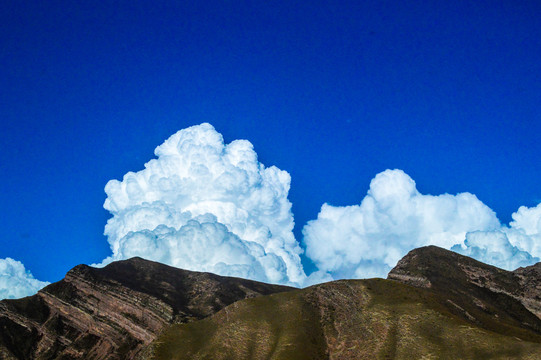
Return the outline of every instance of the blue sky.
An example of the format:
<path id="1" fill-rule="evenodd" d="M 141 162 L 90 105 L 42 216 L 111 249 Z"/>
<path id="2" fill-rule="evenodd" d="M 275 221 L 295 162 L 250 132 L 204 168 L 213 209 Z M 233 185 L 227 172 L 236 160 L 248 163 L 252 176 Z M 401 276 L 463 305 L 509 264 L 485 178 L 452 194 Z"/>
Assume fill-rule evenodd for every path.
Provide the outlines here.
<path id="1" fill-rule="evenodd" d="M 360 204 L 374 176 L 386 169 L 401 169 L 414 179 L 422 194 L 470 192 L 496 212 L 501 222 L 508 223 L 519 206 L 535 207 L 541 200 L 541 147 L 539 137 L 541 130 L 541 22 L 537 21 L 541 8 L 538 1 L 458 2 L 430 1 L 253 2 L 235 1 L 108 2 L 90 3 L 59 1 L 4 1 L 0 7 L 0 142 L 1 197 L 0 258 L 10 257 L 20 261 L 40 280 L 57 281 L 76 264 L 99 262 L 111 253 L 102 229 L 110 215 L 103 207 L 105 183 L 112 179 L 121 179 L 126 172 L 141 170 L 158 145 L 179 129 L 209 121 L 227 142 L 246 138 L 253 144 L 261 163 L 288 171 L 292 179 L 290 194 L 297 241 L 303 241 L 301 231 L 306 222 L 316 218 L 323 202 L 338 206 Z M 310 261 L 303 257 L 304 266 L 310 269 Z"/>

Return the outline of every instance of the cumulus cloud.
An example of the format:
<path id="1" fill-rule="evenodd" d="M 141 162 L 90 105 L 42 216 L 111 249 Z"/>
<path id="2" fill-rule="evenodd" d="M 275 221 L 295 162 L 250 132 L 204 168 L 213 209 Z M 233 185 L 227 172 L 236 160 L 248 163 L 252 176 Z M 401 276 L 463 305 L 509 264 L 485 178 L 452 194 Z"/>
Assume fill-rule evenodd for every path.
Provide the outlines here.
<path id="1" fill-rule="evenodd" d="M 25 269 L 24 265 L 20 262 L 9 258 L 0 259 L 0 299 L 14 299 L 35 294 L 40 289 L 49 284 L 48 282 L 43 282 L 35 279 L 30 272 Z"/>
<path id="2" fill-rule="evenodd" d="M 504 231 L 500 230 L 494 231 L 478 231 L 467 233 L 463 244 L 454 245 L 451 249 L 452 250 L 479 260 L 486 263 L 505 269 L 512 270 L 522 266 L 528 266 L 539 261 L 539 258 L 533 256 L 529 253 L 520 249 L 516 246 L 512 245 Z"/>
<path id="3" fill-rule="evenodd" d="M 512 215 L 513 221 L 508 225 L 502 225 L 492 210 L 471 193 L 432 195 L 420 194 L 414 180 L 401 170 L 388 170 L 376 175 L 359 205 L 345 206 L 323 205 L 316 219 L 308 222 L 303 229 L 306 256 L 318 267 L 308 278 L 302 268 L 300 256 L 303 250 L 293 235 L 293 216 L 288 198 L 290 175 L 274 166 L 266 167 L 260 163 L 251 143 L 243 139 L 225 144 L 222 135 L 206 123 L 179 131 L 155 149 L 156 158 L 146 163 L 143 170 L 126 173 L 121 181 L 111 179 L 104 188 L 107 195 L 104 206 L 111 214 L 104 231 L 113 253 L 98 266 L 117 260 L 138 256 L 187 269 L 248 278 L 268 282 L 303 286 L 343 278 L 385 277 L 389 270 L 411 249 L 427 245 L 437 245 L 470 256 L 487 263 L 510 270 L 535 263 L 541 258 L 541 204 L 531 208 L 522 207 Z M 32 294 L 48 284 L 33 278 L 20 262 L 7 258 L 0 260 L 0 298 L 16 298 Z"/>
<path id="4" fill-rule="evenodd" d="M 508 226 L 500 224 L 495 213 L 471 193 L 432 195 L 420 194 L 412 178 L 400 170 L 387 170 L 375 176 L 366 195 L 358 205 L 340 207 L 324 204 L 316 220 L 308 221 L 303 230 L 306 255 L 318 268 L 307 278 L 300 262 L 301 247 L 293 235 L 293 216 L 288 198 L 290 174 L 273 166 L 267 168 L 259 162 L 251 143 L 240 139 L 225 145 L 222 136 L 210 124 L 204 123 L 177 132 L 155 149 L 156 159 L 150 160 L 141 171 L 127 173 L 121 181 L 111 180 L 106 185 L 107 198 L 104 206 L 112 215 L 104 229 L 113 253 L 101 265 L 117 260 L 138 256 L 183 268 L 254 279 L 262 281 L 303 286 L 339 278 L 385 277 L 388 271 L 411 249 L 427 245 L 441 246 L 509 270 L 534 263 L 541 257 L 541 204 L 533 208 L 521 207 L 513 216 L 513 220 Z"/>
<path id="5" fill-rule="evenodd" d="M 290 177 L 288 173 L 273 166 L 267 168 L 259 162 L 251 143 L 245 140 L 237 140 L 225 145 L 222 136 L 210 124 L 206 123 L 179 131 L 155 149 L 156 158 L 146 163 L 142 171 L 125 173 L 122 181 L 110 180 L 105 187 L 107 197 L 104 206 L 112 215 L 104 229 L 113 254 L 102 263 L 139 256 L 188 269 L 214 272 L 219 274 L 239 276 L 268 282 L 299 285 L 305 281 L 306 276 L 303 271 L 299 256 L 302 251 L 292 232 L 294 223 L 289 200 Z"/>
<path id="6" fill-rule="evenodd" d="M 452 250 L 475 258 L 481 261 L 506 269 L 511 270 L 521 267 L 531 265 L 539 261 L 541 257 L 541 203 L 535 207 L 531 208 L 523 206 L 518 209 L 518 211 L 512 214 L 513 221 L 507 226 L 502 226 L 498 229 L 493 231 L 479 231 L 466 234 L 466 240 L 462 244 L 453 246 Z"/>
<path id="7" fill-rule="evenodd" d="M 401 170 L 387 170 L 379 174 L 372 180 L 367 194 L 359 205 L 340 207 L 324 204 L 316 220 L 309 221 L 303 230 L 307 256 L 316 264 L 320 271 L 329 273 L 335 279 L 344 278 L 385 277 L 388 271 L 411 249 L 431 244 L 449 249 L 458 244 L 463 244 L 465 248 L 490 243 L 487 239 L 483 239 L 480 233 L 470 235 L 466 239 L 466 234 L 476 231 L 497 231 L 502 228 L 496 214 L 471 193 L 462 193 L 455 195 L 445 194 L 436 196 L 421 194 L 416 188 L 415 182 Z M 506 248 L 503 244 L 504 239 L 498 238 L 500 250 L 515 254 L 517 258 L 508 264 L 522 264 L 529 261 L 519 261 L 520 256 L 531 259 L 510 244 Z M 531 231 L 534 227 L 531 213 L 524 211 L 514 220 L 526 224 Z M 482 261 L 499 258 L 492 252 L 471 251 L 468 253 L 480 257 Z M 501 259 L 499 265 L 506 262 Z"/>
<path id="8" fill-rule="evenodd" d="M 512 214 L 513 221 L 511 221 L 509 229 L 505 229 L 510 242 L 514 245 L 528 252 L 537 257 L 541 257 L 541 203 L 534 207 L 530 208 L 523 206 L 518 209 L 518 211 Z"/>

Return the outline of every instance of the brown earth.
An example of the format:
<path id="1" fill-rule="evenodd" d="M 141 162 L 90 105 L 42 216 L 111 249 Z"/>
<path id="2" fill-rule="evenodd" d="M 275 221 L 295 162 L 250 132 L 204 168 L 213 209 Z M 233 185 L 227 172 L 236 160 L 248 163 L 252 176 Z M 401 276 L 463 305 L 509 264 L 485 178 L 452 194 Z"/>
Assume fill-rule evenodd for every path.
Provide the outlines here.
<path id="1" fill-rule="evenodd" d="M 69 271 L 64 279 L 46 287 L 33 296 L 15 300 L 0 300 L 0 359 L 134 359 L 167 326 L 174 323 L 185 323 L 204 318 L 238 300 L 293 289 L 288 287 L 267 284 L 237 278 L 223 277 L 208 273 L 192 272 L 137 258 L 113 263 L 101 269 L 80 265 Z"/>
<path id="2" fill-rule="evenodd" d="M 496 268 L 444 249 L 430 246 L 414 250 L 405 256 L 389 274 L 389 279 L 342 280 L 300 289 L 271 285 L 240 279 L 182 270 L 136 258 L 111 264 L 101 270 L 82 265 L 71 270 L 64 279 L 41 290 L 37 295 L 17 300 L 0 300 L 0 359 L 247 359 L 333 359 L 541 359 L 541 264 L 509 271 Z"/>
<path id="3" fill-rule="evenodd" d="M 394 281 L 379 279 L 363 280 L 342 280 L 288 292 L 239 301 L 223 309 L 214 315 L 200 321 L 170 327 L 155 341 L 155 360 L 194 360 L 199 359 L 228 360 L 303 360 L 412 359 L 528 359 L 532 360 L 541 358 L 541 334 L 510 325 L 505 333 L 484 328 L 459 314 L 438 295 L 427 289 L 414 287 Z"/>
<path id="4" fill-rule="evenodd" d="M 290 359 L 352 360 L 361 359 L 541 359 L 541 321 L 538 317 L 539 301 L 540 265 L 510 272 L 487 265 L 450 251 L 431 246 L 410 251 L 389 274 L 389 279 L 341 280 L 311 287 L 237 302 L 201 321 L 169 327 L 153 344 L 155 360 L 213 359 L 217 360 Z"/>
<path id="5" fill-rule="evenodd" d="M 429 246 L 410 251 L 396 266 L 388 275 L 388 279 L 393 279 L 417 287 L 426 288 L 436 293 L 449 305 L 449 309 L 480 326 L 503 333 L 511 326 L 541 332 L 541 321 L 539 317 L 541 313 L 541 263 L 525 268 L 520 268 L 514 271 L 508 271 L 491 266 L 448 250 L 433 246 Z"/>

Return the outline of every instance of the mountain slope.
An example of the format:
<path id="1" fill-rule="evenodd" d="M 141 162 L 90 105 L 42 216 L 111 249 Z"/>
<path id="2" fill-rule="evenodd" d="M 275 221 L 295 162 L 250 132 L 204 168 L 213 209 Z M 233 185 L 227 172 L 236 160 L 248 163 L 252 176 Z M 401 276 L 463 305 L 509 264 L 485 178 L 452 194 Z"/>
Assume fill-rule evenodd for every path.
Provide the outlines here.
<path id="1" fill-rule="evenodd" d="M 209 318 L 188 324 L 171 326 L 155 343 L 155 360 L 214 359 L 284 359 L 338 359 L 342 360 L 355 359 L 535 359 L 541 358 L 541 336 L 536 333 L 514 328 L 506 335 L 496 333 L 478 326 L 450 310 L 438 295 L 426 289 L 416 288 L 394 281 L 379 279 L 363 280 L 343 280 L 314 286 L 309 288 L 236 302 Z"/>
<path id="2" fill-rule="evenodd" d="M 410 251 L 389 274 L 389 279 L 345 280 L 322 284 L 304 289 L 236 302 L 210 317 L 194 323 L 173 326 L 163 333 L 154 344 L 156 359 L 421 359 L 537 359 L 541 358 L 541 320 L 536 316 L 539 305 L 541 264 L 511 272 L 496 268 L 444 249 L 431 246 Z"/>
<path id="3" fill-rule="evenodd" d="M 288 287 L 266 284 L 248 280 L 220 276 L 208 273 L 192 272 L 137 258 L 115 262 L 101 269 L 80 265 L 69 271 L 64 279 L 46 287 L 35 295 L 21 299 L 0 301 L 0 359 L 132 359 L 161 332 L 163 328 L 172 323 L 184 323 L 204 318 L 238 300 L 293 289 Z"/>
<path id="4" fill-rule="evenodd" d="M 410 251 L 389 274 L 388 278 L 418 287 L 427 288 L 441 297 L 441 301 L 447 305 L 450 310 L 474 323 L 487 329 L 505 334 L 509 331 L 519 328 L 536 332 L 541 332 L 541 321 L 538 316 L 541 305 L 540 299 L 541 293 L 540 289 L 541 279 L 538 272 L 539 264 L 526 268 L 522 268 L 512 272 L 500 269 L 480 262 L 468 257 L 434 246 L 429 246 Z"/>
<path id="5" fill-rule="evenodd" d="M 389 279 L 344 280 L 298 289 L 183 270 L 137 258 L 113 263 L 101 269 L 80 265 L 71 270 L 64 279 L 41 290 L 37 295 L 21 299 L 0 301 L 0 359 L 230 359 L 456 359 L 541 359 L 541 264 L 509 272 L 443 249 L 431 246 L 414 250 L 405 256 L 389 274 Z"/>

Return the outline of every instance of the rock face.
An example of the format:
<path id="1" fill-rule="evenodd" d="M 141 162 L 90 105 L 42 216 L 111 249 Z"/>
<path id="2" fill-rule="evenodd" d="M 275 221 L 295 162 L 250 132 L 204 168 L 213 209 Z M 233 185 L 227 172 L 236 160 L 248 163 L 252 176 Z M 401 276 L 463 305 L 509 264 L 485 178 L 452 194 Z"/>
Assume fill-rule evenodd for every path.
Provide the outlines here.
<path id="1" fill-rule="evenodd" d="M 16 300 L 0 300 L 0 359 L 135 359 L 157 336 L 167 326 L 174 323 L 185 323 L 205 318 L 237 300 L 291 290 L 292 288 L 205 273 L 186 271 L 138 258 L 113 263 L 101 269 L 80 265 L 69 271 L 63 280 L 45 287 L 36 295 Z"/>
<path id="2" fill-rule="evenodd" d="M 523 305 L 540 318 L 541 318 L 541 262 L 528 267 L 516 269 L 513 273 L 518 280 L 520 290 L 514 295 L 523 303 Z"/>
<path id="3" fill-rule="evenodd" d="M 535 265 L 510 272 L 480 262 L 468 257 L 434 246 L 429 246 L 410 251 L 389 274 L 388 278 L 417 287 L 427 288 L 436 293 L 446 302 L 451 310 L 480 325 L 490 329 L 494 328 L 502 331 L 511 325 L 539 332 L 541 331 L 541 262 Z"/>

